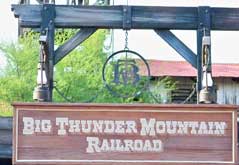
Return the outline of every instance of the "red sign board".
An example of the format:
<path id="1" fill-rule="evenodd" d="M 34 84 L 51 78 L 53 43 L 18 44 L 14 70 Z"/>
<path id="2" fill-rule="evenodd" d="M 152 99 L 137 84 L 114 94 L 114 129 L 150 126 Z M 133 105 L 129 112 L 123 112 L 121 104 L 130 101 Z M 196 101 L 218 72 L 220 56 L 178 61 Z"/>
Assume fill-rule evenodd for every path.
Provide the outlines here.
<path id="1" fill-rule="evenodd" d="M 237 160 L 237 150 L 236 107 L 232 106 L 202 105 L 137 105 L 85 104 L 15 104 L 14 127 L 14 164 L 101 164 L 177 164 L 236 164 Z"/>

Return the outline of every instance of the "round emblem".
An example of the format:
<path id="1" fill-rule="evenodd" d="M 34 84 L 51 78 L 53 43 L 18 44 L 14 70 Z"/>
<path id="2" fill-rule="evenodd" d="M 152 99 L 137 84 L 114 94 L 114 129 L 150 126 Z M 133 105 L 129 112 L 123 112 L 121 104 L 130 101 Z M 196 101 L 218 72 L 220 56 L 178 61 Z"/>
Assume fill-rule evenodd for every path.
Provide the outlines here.
<path id="1" fill-rule="evenodd" d="M 103 81 L 107 89 L 115 96 L 119 97 L 128 98 L 137 96 L 142 93 L 142 91 L 146 89 L 148 87 L 150 78 L 150 70 L 149 66 L 147 62 L 141 55 L 136 52 L 129 50 L 121 50 L 114 53 L 108 57 L 103 67 L 102 76 L 103 74 Z"/>

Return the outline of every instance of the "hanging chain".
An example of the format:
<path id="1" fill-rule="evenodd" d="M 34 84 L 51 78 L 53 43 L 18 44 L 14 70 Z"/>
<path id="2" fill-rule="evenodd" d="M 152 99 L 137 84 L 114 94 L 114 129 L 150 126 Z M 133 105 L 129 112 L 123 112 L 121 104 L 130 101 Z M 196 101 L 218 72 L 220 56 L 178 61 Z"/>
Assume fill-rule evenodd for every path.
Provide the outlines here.
<path id="1" fill-rule="evenodd" d="M 125 30 L 125 46 L 124 50 L 129 50 L 128 45 L 128 30 Z"/>
<path id="2" fill-rule="evenodd" d="M 125 33 L 125 46 L 124 50 L 129 50 L 128 45 L 128 30 L 126 28 Z M 126 4 L 128 7 L 128 0 L 126 0 Z M 126 54 L 127 56 L 127 53 Z"/>

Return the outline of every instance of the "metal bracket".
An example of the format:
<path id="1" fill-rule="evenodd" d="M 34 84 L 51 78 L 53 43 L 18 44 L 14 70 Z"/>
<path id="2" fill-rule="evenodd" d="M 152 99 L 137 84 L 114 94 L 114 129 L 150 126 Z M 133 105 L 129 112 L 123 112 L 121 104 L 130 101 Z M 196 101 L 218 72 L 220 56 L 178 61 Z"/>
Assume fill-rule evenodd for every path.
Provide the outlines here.
<path id="1" fill-rule="evenodd" d="M 126 30 L 130 30 L 132 26 L 132 10 L 131 6 L 123 6 L 123 29 Z"/>
<path id="2" fill-rule="evenodd" d="M 41 35 L 46 35 L 48 30 L 49 30 L 50 26 L 52 26 L 53 23 L 54 25 L 55 11 L 55 5 L 49 4 L 43 4 L 42 6 L 41 15 L 42 19 L 41 26 Z"/>

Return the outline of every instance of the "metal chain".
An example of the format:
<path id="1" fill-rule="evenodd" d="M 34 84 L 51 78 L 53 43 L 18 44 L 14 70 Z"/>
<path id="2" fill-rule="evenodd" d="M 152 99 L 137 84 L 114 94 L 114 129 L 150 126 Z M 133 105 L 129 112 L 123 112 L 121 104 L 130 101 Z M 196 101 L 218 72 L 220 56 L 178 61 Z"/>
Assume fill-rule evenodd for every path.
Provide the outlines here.
<path id="1" fill-rule="evenodd" d="M 125 46 L 124 50 L 129 50 L 128 45 L 128 30 L 125 30 Z M 128 7 L 128 0 L 126 0 L 126 4 Z M 127 54 L 127 53 L 126 52 L 126 54 Z"/>
<path id="2" fill-rule="evenodd" d="M 128 45 L 128 30 L 125 30 L 125 46 L 124 50 L 129 50 Z"/>

